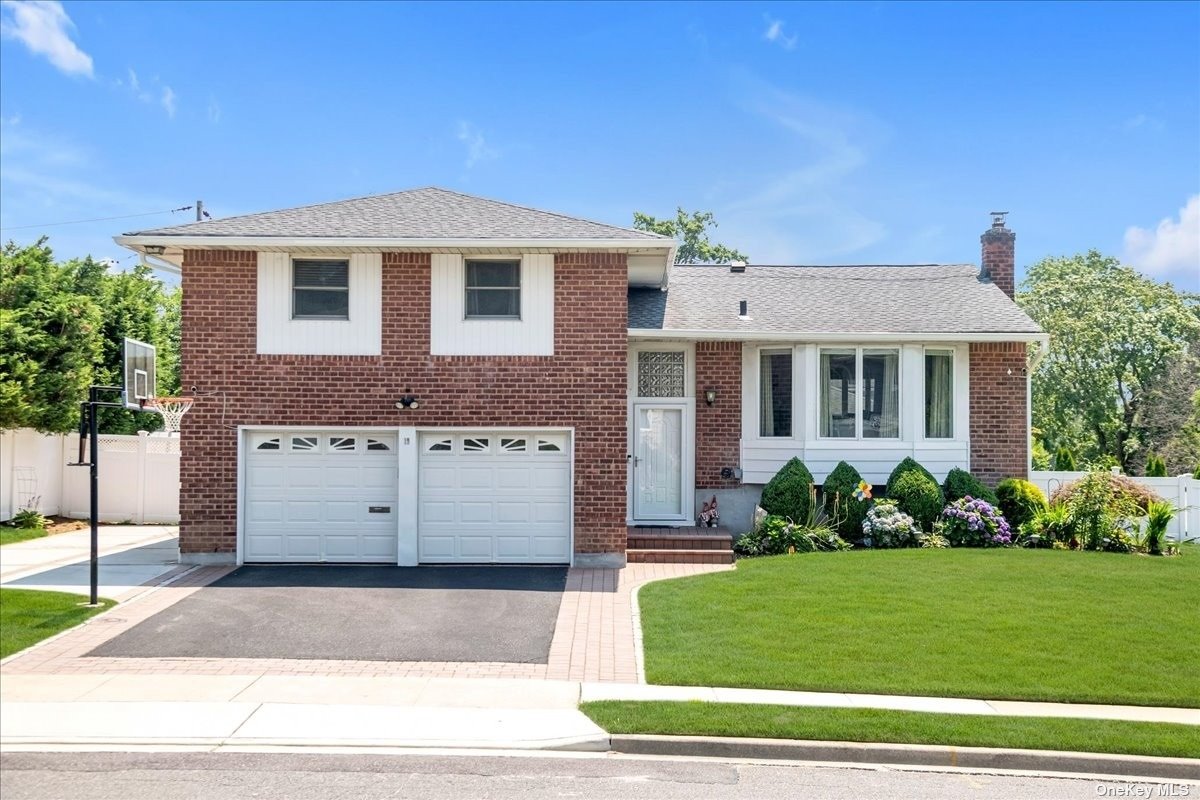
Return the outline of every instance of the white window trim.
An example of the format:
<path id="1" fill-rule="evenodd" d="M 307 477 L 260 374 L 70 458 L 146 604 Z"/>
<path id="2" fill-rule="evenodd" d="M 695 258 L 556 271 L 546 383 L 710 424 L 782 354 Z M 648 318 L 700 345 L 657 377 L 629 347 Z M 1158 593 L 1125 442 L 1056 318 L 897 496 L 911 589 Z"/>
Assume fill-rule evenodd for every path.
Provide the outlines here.
<path id="1" fill-rule="evenodd" d="M 503 321 L 520 322 L 523 318 L 523 302 L 525 294 L 524 278 L 525 273 L 523 256 L 484 256 L 464 255 L 462 259 L 463 299 L 463 321 L 470 322 Z M 518 303 L 518 310 L 516 316 L 502 315 L 470 315 L 468 311 L 468 299 L 471 288 L 468 284 L 468 266 L 470 262 L 516 263 L 517 273 L 517 283 L 516 287 Z M 494 287 L 498 289 L 510 289 L 513 287 Z"/>
<path id="2" fill-rule="evenodd" d="M 906 389 L 904 375 L 904 349 L 901 345 L 881 344 L 847 344 L 822 346 L 817 348 L 814 383 L 818 392 L 815 411 L 817 423 L 814 433 L 814 439 L 825 442 L 905 442 L 903 434 L 903 402 Z M 898 363 L 897 376 L 897 437 L 865 437 L 863 433 L 862 404 L 864 395 L 862 382 L 863 378 L 863 357 L 865 349 L 896 351 Z M 821 369 L 821 352 L 854 350 L 855 358 L 856 403 L 855 410 L 855 437 L 840 437 L 826 436 L 821 433 L 823 420 L 821 399 L 823 375 Z"/>
<path id="3" fill-rule="evenodd" d="M 351 321 L 351 260 L 347 258 L 336 258 L 298 254 L 290 254 L 289 259 L 290 283 L 290 319 L 294 321 L 314 321 L 347 322 Z M 346 266 L 346 287 L 296 287 L 296 261 L 311 261 L 344 262 Z M 344 292 L 346 297 L 346 312 L 345 316 L 337 315 L 297 315 L 295 305 L 296 290 L 299 289 L 317 291 Z"/>
<path id="4" fill-rule="evenodd" d="M 961 441 L 959 425 L 958 392 L 958 367 L 959 353 L 957 348 L 952 346 L 942 347 L 926 345 L 922 347 L 921 364 L 920 403 L 919 440 L 927 442 L 940 443 Z M 925 358 L 930 352 L 941 355 L 949 355 L 951 359 L 951 437 L 930 437 L 926 435 L 926 413 L 927 391 L 925 376 Z"/>

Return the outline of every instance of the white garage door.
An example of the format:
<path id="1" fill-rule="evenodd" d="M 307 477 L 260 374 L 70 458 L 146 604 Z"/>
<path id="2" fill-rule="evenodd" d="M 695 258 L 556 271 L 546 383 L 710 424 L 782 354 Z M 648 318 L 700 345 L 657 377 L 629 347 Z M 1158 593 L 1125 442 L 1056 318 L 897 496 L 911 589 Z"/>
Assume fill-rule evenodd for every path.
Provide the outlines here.
<path id="1" fill-rule="evenodd" d="M 247 440 L 244 505 L 244 562 L 368 562 L 395 563 L 397 558 L 398 514 L 398 468 L 396 433 L 335 432 L 271 432 L 250 432 Z"/>
<path id="2" fill-rule="evenodd" d="M 423 563 L 566 563 L 570 561 L 570 459 L 567 433 L 548 432 L 544 433 L 487 433 L 453 434 L 427 433 L 422 435 L 419 474 L 419 560 Z"/>

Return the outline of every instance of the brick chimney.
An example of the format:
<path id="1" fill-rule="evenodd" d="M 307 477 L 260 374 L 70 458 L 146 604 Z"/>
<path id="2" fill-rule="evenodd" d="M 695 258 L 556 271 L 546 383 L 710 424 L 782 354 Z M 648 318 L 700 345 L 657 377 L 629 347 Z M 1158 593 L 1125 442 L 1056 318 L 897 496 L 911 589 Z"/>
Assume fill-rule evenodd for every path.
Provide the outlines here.
<path id="1" fill-rule="evenodd" d="M 981 235 L 982 250 L 980 280 L 992 282 L 1004 291 L 1011 299 L 1014 295 L 1015 287 L 1015 232 L 1005 227 L 1005 217 L 1008 212 L 992 212 L 993 220 L 992 226 Z"/>

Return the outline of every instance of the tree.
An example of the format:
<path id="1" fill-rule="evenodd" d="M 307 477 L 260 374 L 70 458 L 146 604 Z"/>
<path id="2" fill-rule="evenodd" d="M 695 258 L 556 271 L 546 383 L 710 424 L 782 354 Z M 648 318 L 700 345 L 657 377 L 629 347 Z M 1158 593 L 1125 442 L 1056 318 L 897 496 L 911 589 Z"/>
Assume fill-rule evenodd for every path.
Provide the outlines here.
<path id="1" fill-rule="evenodd" d="M 148 268 L 139 265 L 129 272 L 110 273 L 105 265 L 86 258 L 56 264 L 45 238 L 23 249 L 10 242 L 0 253 L 0 339 L 5 345 L 0 351 L 0 429 L 30 427 L 47 432 L 68 432 L 78 426 L 79 406 L 91 384 L 121 386 L 122 379 L 123 339 L 129 336 L 158 346 L 157 390 L 160 394 L 177 393 L 180 314 L 180 290 L 168 292 Z M 103 408 L 99 418 L 102 432 L 130 433 L 162 427 L 158 414 Z"/>
<path id="2" fill-rule="evenodd" d="M 1164 375 L 1146 395 L 1138 411 L 1137 425 L 1139 448 L 1138 457 L 1155 455 L 1162 464 L 1164 475 L 1177 475 L 1190 472 L 1200 460 L 1200 357 L 1193 354 L 1200 351 L 1200 347 L 1192 345 L 1187 352 L 1174 359 Z"/>
<path id="3" fill-rule="evenodd" d="M 709 229 L 718 227 L 712 212 L 686 212 L 679 206 L 675 219 L 659 219 L 641 212 L 634 212 L 634 228 L 674 238 L 679 244 L 676 255 L 676 263 L 685 264 L 727 263 L 733 261 L 747 261 L 748 257 L 739 251 L 722 244 L 715 244 L 709 241 Z"/>
<path id="4" fill-rule="evenodd" d="M 1169 284 L 1160 284 L 1094 250 L 1080 256 L 1047 258 L 1031 267 L 1016 301 L 1051 335 L 1050 349 L 1033 379 L 1033 424 L 1044 431 L 1049 447 L 1068 447 L 1086 463 L 1097 463 L 1110 456 L 1127 472 L 1132 471 L 1138 446 L 1138 411 L 1148 392 L 1161 380 L 1171 362 L 1188 349 L 1188 343 L 1200 339 L 1200 316 L 1194 298 L 1177 293 Z"/>
<path id="5" fill-rule="evenodd" d="M 0 429 L 29 427 L 46 432 L 66 432 L 78 427 L 80 401 L 85 397 L 101 347 L 101 313 L 94 299 L 82 291 L 104 269 L 89 259 L 58 264 L 44 238 L 22 249 L 10 241 L 0 251 L 0 340 L 5 344 L 0 350 Z"/>

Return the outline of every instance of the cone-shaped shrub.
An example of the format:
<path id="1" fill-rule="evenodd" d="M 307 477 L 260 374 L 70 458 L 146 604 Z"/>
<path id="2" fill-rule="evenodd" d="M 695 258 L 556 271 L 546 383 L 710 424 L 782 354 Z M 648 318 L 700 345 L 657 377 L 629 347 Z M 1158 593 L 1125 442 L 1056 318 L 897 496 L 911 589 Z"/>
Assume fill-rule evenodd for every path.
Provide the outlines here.
<path id="1" fill-rule="evenodd" d="M 822 487 L 825 509 L 831 520 L 836 520 L 838 533 L 847 540 L 857 541 L 863 537 L 862 523 L 871 504 L 871 500 L 857 500 L 854 496 L 855 491 L 863 479 L 860 473 L 845 461 L 841 461 L 828 476 Z"/>
<path id="2" fill-rule="evenodd" d="M 968 496 L 977 499 L 981 499 L 993 505 L 997 505 L 997 499 L 994 492 L 968 472 L 959 468 L 953 468 L 948 474 L 943 486 L 943 490 L 946 502 L 950 503 Z"/>
<path id="3" fill-rule="evenodd" d="M 893 482 L 889 483 L 887 497 L 894 500 L 902 511 L 912 517 L 922 531 L 931 531 L 934 523 L 943 509 L 945 502 L 941 489 L 934 479 L 922 470 L 910 470 L 903 473 Z"/>
<path id="4" fill-rule="evenodd" d="M 1152 453 L 1148 456 L 1145 472 L 1145 477 L 1167 477 L 1167 470 L 1165 462 L 1161 457 L 1156 454 Z"/>
<path id="5" fill-rule="evenodd" d="M 795 522 L 806 520 L 810 509 L 810 488 L 813 483 L 812 475 L 799 458 L 794 457 L 784 465 L 774 477 L 764 487 L 760 502 L 761 507 L 769 514 L 786 517 Z"/>
<path id="6" fill-rule="evenodd" d="M 1055 452 L 1054 463 L 1054 468 L 1059 471 L 1075 471 L 1077 468 L 1075 460 L 1070 450 L 1064 446 L 1060 446 Z"/>

